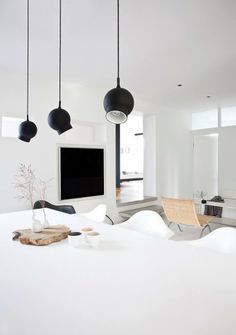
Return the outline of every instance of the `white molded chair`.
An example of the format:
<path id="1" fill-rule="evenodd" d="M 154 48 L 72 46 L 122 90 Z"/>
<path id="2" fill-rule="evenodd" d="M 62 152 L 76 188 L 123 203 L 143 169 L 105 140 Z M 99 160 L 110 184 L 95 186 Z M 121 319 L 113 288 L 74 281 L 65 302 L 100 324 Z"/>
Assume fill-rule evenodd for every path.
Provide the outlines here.
<path id="1" fill-rule="evenodd" d="M 133 215 L 131 218 L 124 222 L 120 224 L 121 227 L 129 229 L 148 234 L 155 235 L 162 238 L 167 239 L 171 238 L 174 234 L 174 232 L 167 227 L 167 226 L 159 214 L 153 211 L 149 210 L 143 210 Z"/>
<path id="2" fill-rule="evenodd" d="M 209 249 L 223 253 L 232 253 L 236 254 L 236 229 L 234 228 L 227 227 L 223 227 L 215 230 L 206 236 L 200 239 L 192 241 L 188 241 L 187 243 L 192 245 L 194 246 L 201 247 Z"/>
<path id="3" fill-rule="evenodd" d="M 91 211 L 90 212 L 82 213 L 78 213 L 81 215 L 85 217 L 94 221 L 101 222 L 103 222 L 105 218 L 106 214 L 106 205 L 104 204 L 100 204 Z"/>

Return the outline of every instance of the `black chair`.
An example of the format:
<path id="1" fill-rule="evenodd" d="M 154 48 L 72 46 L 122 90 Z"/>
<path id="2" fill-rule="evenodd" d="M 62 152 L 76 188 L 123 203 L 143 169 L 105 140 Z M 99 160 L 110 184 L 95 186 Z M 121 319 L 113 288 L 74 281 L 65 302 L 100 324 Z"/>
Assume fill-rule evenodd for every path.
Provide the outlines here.
<path id="1" fill-rule="evenodd" d="M 34 203 L 34 209 L 38 209 L 43 208 L 43 207 L 52 209 L 58 211 L 63 212 L 69 214 L 75 214 L 76 212 L 73 206 L 69 205 L 54 205 L 46 201 L 40 200 Z M 44 206 L 41 205 L 44 203 Z"/>

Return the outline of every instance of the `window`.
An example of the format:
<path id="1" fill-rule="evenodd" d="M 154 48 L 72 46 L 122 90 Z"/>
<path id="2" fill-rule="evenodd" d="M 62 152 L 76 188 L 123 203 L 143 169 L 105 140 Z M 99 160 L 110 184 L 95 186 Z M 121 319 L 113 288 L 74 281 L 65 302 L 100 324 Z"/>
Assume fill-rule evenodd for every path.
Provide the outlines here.
<path id="1" fill-rule="evenodd" d="M 24 119 L 9 117 L 2 117 L 2 137 L 4 137 L 17 138 L 19 130 L 18 130 L 20 123 L 24 121 Z"/>
<path id="2" fill-rule="evenodd" d="M 230 107 L 228 108 L 222 108 L 221 117 L 221 126 L 223 127 L 228 126 L 232 126 L 236 125 L 236 107 Z"/>
<path id="3" fill-rule="evenodd" d="M 212 110 L 211 110 L 203 112 L 193 113 L 192 116 L 192 130 L 204 129 L 213 128 L 217 128 L 218 126 L 218 110 L 216 109 Z"/>

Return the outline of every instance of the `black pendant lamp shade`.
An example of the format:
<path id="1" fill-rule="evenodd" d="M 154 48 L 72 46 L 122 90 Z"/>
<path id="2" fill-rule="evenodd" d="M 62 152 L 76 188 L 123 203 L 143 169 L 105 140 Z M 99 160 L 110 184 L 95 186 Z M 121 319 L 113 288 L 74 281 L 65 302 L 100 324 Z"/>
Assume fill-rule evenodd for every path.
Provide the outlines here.
<path id="1" fill-rule="evenodd" d="M 59 0 L 59 106 L 51 111 L 48 116 L 48 123 L 51 128 L 57 131 L 59 135 L 60 135 L 68 130 L 72 128 L 71 123 L 71 119 L 69 113 L 65 110 L 61 108 L 61 48 L 62 50 L 61 43 L 61 30 L 62 22 L 61 0 Z"/>
<path id="2" fill-rule="evenodd" d="M 120 86 L 119 65 L 119 8 L 119 0 L 117 0 L 117 84 L 116 88 L 111 89 L 105 96 L 103 104 L 106 112 L 106 119 L 110 122 L 116 124 L 120 124 L 126 122 L 128 118 L 128 116 L 132 111 L 134 107 L 134 99 L 132 95 L 129 91 L 125 89 Z"/>
<path id="3" fill-rule="evenodd" d="M 29 0 L 27 0 L 27 92 L 26 96 L 27 100 L 27 120 L 21 123 L 19 127 L 19 131 L 18 138 L 23 141 L 26 142 L 30 142 L 30 141 L 37 133 L 37 127 L 33 122 L 29 120 Z"/>
<path id="4" fill-rule="evenodd" d="M 112 123 L 116 124 L 120 124 L 126 122 L 129 114 L 132 112 L 134 105 L 134 100 L 132 94 L 127 90 L 123 88 L 121 88 L 119 84 L 118 84 L 116 88 L 111 89 L 106 95 L 104 99 L 104 108 L 106 112 L 106 119 Z"/>
<path id="5" fill-rule="evenodd" d="M 30 141 L 37 133 L 37 128 L 35 124 L 27 119 L 27 120 L 21 123 L 19 127 L 19 133 L 18 138 L 23 141 L 26 142 L 30 142 Z"/>
<path id="6" fill-rule="evenodd" d="M 70 124 L 71 120 L 69 113 L 65 110 L 61 108 L 61 104 L 59 101 L 59 107 L 51 111 L 48 116 L 48 123 L 51 128 L 57 131 L 59 135 L 63 133 L 72 128 L 71 123 Z"/>

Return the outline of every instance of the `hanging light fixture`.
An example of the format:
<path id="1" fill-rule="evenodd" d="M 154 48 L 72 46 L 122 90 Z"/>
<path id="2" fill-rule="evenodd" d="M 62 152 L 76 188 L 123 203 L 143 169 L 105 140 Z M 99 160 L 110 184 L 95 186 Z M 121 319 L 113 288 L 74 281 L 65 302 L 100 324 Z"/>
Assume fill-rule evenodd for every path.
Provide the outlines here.
<path id="1" fill-rule="evenodd" d="M 71 123 L 71 119 L 69 113 L 65 110 L 61 108 L 61 52 L 62 46 L 61 40 L 62 40 L 61 36 L 62 24 L 62 19 L 61 0 L 59 0 L 59 104 L 58 108 L 54 109 L 49 113 L 48 118 L 48 123 L 51 128 L 57 131 L 59 135 L 63 133 L 72 128 Z"/>
<path id="2" fill-rule="evenodd" d="M 120 76 L 119 72 L 120 64 L 120 57 L 119 34 L 120 36 L 119 27 L 119 0 L 117 0 L 117 84 L 116 88 L 111 89 L 104 97 L 104 108 L 106 112 L 106 119 L 110 122 L 116 124 L 120 124 L 126 122 L 129 114 L 132 112 L 134 105 L 134 100 L 132 95 L 129 91 L 125 89 L 120 86 Z"/>
<path id="3" fill-rule="evenodd" d="M 27 66 L 27 82 L 26 87 L 27 85 L 26 100 L 27 117 L 26 121 L 22 122 L 19 127 L 19 133 L 18 138 L 23 141 L 26 142 L 30 142 L 30 141 L 37 133 L 37 127 L 33 122 L 29 120 L 29 46 L 30 48 L 29 41 L 29 18 L 30 14 L 29 7 L 29 0 L 27 0 L 27 48 L 27 62 L 26 60 Z"/>

